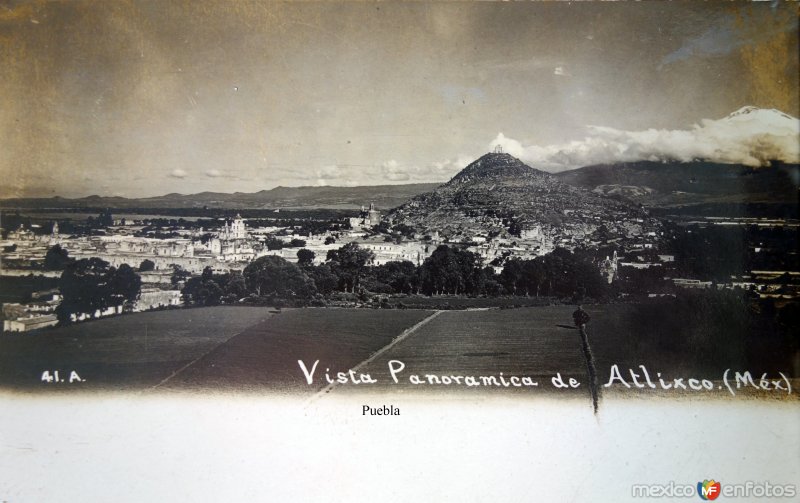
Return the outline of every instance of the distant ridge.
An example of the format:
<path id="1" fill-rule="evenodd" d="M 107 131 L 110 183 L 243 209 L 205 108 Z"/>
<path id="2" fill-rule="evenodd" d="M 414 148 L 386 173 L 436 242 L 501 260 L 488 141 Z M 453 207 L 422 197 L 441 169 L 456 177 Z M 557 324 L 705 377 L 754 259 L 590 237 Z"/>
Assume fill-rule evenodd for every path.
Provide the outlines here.
<path id="1" fill-rule="evenodd" d="M 555 174 L 556 178 L 571 185 L 586 189 L 595 193 L 624 198 L 651 206 L 670 206 L 705 203 L 796 203 L 798 196 L 798 165 L 773 162 L 772 166 L 756 168 L 735 164 L 722 164 L 703 161 L 681 162 L 638 161 L 625 163 L 594 165 Z"/>
<path id="2" fill-rule="evenodd" d="M 0 208 L 90 208 L 105 207 L 114 209 L 137 208 L 197 208 L 244 209 L 311 208 L 329 208 L 336 209 L 357 208 L 364 204 L 373 203 L 378 207 L 386 209 L 396 207 L 414 196 L 434 189 L 439 183 L 420 183 L 415 184 L 344 187 L 329 186 L 279 187 L 252 193 L 232 193 L 204 192 L 188 195 L 173 193 L 161 196 L 145 198 L 104 197 L 96 195 L 72 199 L 59 197 L 45 198 L 21 198 L 0 200 Z"/>

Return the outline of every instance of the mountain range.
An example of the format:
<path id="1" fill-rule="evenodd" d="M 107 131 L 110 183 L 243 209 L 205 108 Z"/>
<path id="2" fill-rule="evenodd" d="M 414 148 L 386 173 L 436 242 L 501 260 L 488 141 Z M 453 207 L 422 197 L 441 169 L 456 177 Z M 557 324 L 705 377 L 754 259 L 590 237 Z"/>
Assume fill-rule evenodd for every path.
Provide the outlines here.
<path id="1" fill-rule="evenodd" d="M 188 195 L 173 193 L 155 197 L 143 198 L 104 197 L 96 195 L 73 199 L 57 197 L 47 198 L 28 198 L 0 200 L 0 208 L 111 208 L 115 209 L 138 208 L 166 209 L 171 208 L 201 208 L 250 209 L 295 208 L 311 208 L 352 209 L 371 202 L 382 208 L 390 208 L 400 205 L 415 195 L 431 190 L 440 184 L 437 183 L 422 183 L 416 184 L 344 187 L 328 186 L 278 187 L 253 193 L 228 193 L 206 192 Z"/>
<path id="2" fill-rule="evenodd" d="M 558 173 L 554 175 L 563 182 L 590 190 L 595 193 L 623 198 L 650 206 L 665 207 L 706 203 L 796 203 L 798 196 L 798 165 L 773 162 L 772 166 L 757 168 L 734 164 L 725 164 L 697 161 L 684 163 L 640 161 L 636 162 L 588 166 L 580 169 Z"/>
<path id="3" fill-rule="evenodd" d="M 594 165 L 551 175 L 564 183 L 589 190 L 595 193 L 656 207 L 670 207 L 706 203 L 797 203 L 800 180 L 800 165 L 776 163 L 768 167 L 756 168 L 735 164 L 724 164 L 701 161 L 687 162 L 666 162 L 640 161 L 638 162 Z M 279 187 L 252 193 L 230 193 L 204 192 L 196 194 L 170 194 L 146 198 L 103 197 L 95 195 L 81 198 L 24 198 L 0 200 L 0 208 L 149 208 L 158 209 L 181 208 L 269 209 L 276 208 L 316 208 L 353 209 L 372 202 L 379 208 L 388 209 L 402 205 L 415 196 L 434 190 L 440 183 L 420 183 L 395 185 L 340 187 L 331 186 Z M 453 178 L 462 181 L 472 176 L 476 166 L 470 165 Z M 519 174 L 519 168 L 516 164 L 498 165 L 494 169 L 507 169 L 509 175 Z"/>
<path id="4" fill-rule="evenodd" d="M 688 162 L 638 162 L 594 165 L 551 175 L 556 179 L 573 186 L 583 188 L 598 194 L 657 207 L 670 207 L 706 203 L 796 203 L 798 199 L 797 189 L 800 182 L 800 167 L 795 164 L 774 163 L 770 167 L 756 168 L 735 164 L 723 164 L 700 161 Z M 379 208 L 388 209 L 402 205 L 415 196 L 434 190 L 440 183 L 420 183 L 414 184 L 344 187 L 327 186 L 279 187 L 252 193 L 229 193 L 207 192 L 186 195 L 174 193 L 148 198 L 134 198 L 91 196 L 72 199 L 59 197 L 45 198 L 25 198 L 0 200 L 0 208 L 110 208 L 115 209 L 138 208 L 168 209 L 173 208 L 213 208 L 238 209 L 309 208 L 353 209 L 372 202 Z M 518 164 L 497 164 L 493 169 L 506 169 L 511 177 L 520 173 Z M 453 180 L 463 180 L 472 177 L 476 166 L 470 165 L 459 173 Z"/>

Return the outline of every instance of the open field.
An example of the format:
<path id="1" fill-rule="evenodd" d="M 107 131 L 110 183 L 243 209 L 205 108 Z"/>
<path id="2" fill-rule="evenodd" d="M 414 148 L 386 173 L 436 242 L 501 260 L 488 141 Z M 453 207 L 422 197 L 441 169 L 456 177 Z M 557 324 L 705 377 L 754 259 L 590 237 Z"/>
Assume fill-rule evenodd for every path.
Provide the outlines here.
<path id="1" fill-rule="evenodd" d="M 0 280 L 0 303 L 22 303 L 31 301 L 31 293 L 36 291 L 52 289 L 57 287 L 60 279 L 40 276 L 21 276 L 17 277 L 11 276 L 3 276 Z"/>
<path id="2" fill-rule="evenodd" d="M 557 303 L 558 299 L 550 297 L 468 297 L 449 295 L 442 295 L 431 297 L 420 295 L 398 296 L 389 297 L 388 301 L 390 305 L 397 307 L 402 306 L 415 309 L 439 309 L 448 310 L 492 308 L 510 308 L 523 307 L 544 306 Z"/>
<path id="3" fill-rule="evenodd" d="M 324 372 L 324 365 L 330 366 L 331 371 L 346 371 L 386 345 L 399 334 L 431 314 L 426 311 L 404 310 L 326 309 L 287 310 L 271 319 L 254 325 L 227 343 L 220 346 L 196 363 L 163 385 L 162 389 L 211 388 L 225 390 L 267 390 L 280 393 L 306 393 L 318 390 L 326 385 L 321 376 L 309 387 L 296 361 L 303 359 L 310 367 L 316 359 L 321 360 L 319 372 Z"/>
<path id="4" fill-rule="evenodd" d="M 799 376 L 797 335 L 785 334 L 768 319 L 760 320 L 751 326 L 738 327 L 738 333 L 731 326 L 740 320 L 721 321 L 698 307 L 689 313 L 668 303 L 648 303 L 644 304 L 622 304 L 611 306 L 585 306 L 592 318 L 588 331 L 601 378 L 607 380 L 609 367 L 615 363 L 625 368 L 643 365 L 652 370 L 664 371 L 665 375 L 717 378 L 728 368 L 736 370 L 748 370 L 754 374 L 782 372 L 789 376 Z"/>
<path id="5" fill-rule="evenodd" d="M 249 326 L 269 318 L 271 314 L 267 308 L 217 307 L 140 313 L 104 319 L 58 328 L 18 334 L 4 334 L 0 339 L 0 386 L 7 388 L 48 391 L 76 391 L 102 388 L 125 389 L 141 389 L 153 386 L 183 366 L 196 359 Z M 62 379 L 68 379 L 71 371 L 76 371 L 85 382 L 69 384 L 44 383 L 40 379 L 44 370 L 58 370 Z"/>
<path id="6" fill-rule="evenodd" d="M 578 330 L 569 325 L 574 308 L 569 306 L 550 306 L 546 307 L 498 310 L 445 311 L 407 338 L 401 341 L 361 369 L 380 381 L 371 387 L 339 386 L 334 389 L 336 393 L 371 391 L 394 393 L 421 392 L 426 393 L 458 390 L 473 394 L 483 392 L 514 392 L 526 394 L 546 393 L 551 390 L 550 378 L 560 372 L 564 379 L 575 378 L 584 383 L 577 390 L 559 390 L 564 393 L 588 395 L 586 362 L 581 351 Z M 441 383 L 415 385 L 408 381 L 411 374 L 445 376 L 498 376 L 502 371 L 504 378 L 530 376 L 538 385 L 534 387 L 463 386 L 455 382 L 448 385 Z M 395 384 L 389 372 L 389 360 L 401 361 L 406 365 Z"/>
<path id="7" fill-rule="evenodd" d="M 106 389 L 166 391 L 239 391 L 300 396 L 371 393 L 475 396 L 487 392 L 533 397 L 556 391 L 559 396 L 589 399 L 589 379 L 578 330 L 571 326 L 573 306 L 543 306 L 522 308 L 449 311 L 315 308 L 278 311 L 254 307 L 216 307 L 135 314 L 27 334 L 4 335 L 0 340 L 0 388 L 35 391 Z M 792 341 L 767 330 L 720 347 L 721 334 L 708 334 L 706 328 L 672 315 L 672 304 L 621 304 L 585 306 L 592 318 L 588 329 L 600 385 L 608 381 L 612 364 L 617 364 L 623 373 L 644 364 L 655 377 L 659 371 L 665 379 L 694 378 L 715 380 L 715 390 L 724 370 L 749 371 L 758 379 L 763 371 L 774 377 L 781 371 L 790 379 L 797 376 L 797 353 Z M 59 370 L 62 380 L 74 369 L 86 383 L 44 383 L 39 379 L 44 370 Z M 335 381 L 338 373 L 355 369 L 355 375 L 368 374 L 377 382 L 356 384 L 348 377 L 347 382 L 329 385 L 326 373 Z M 447 382 L 440 376 L 489 377 L 500 380 L 469 387 L 466 382 Z M 550 379 L 559 372 L 566 383 L 572 377 L 582 384 L 575 389 L 554 389 Z M 536 386 L 502 386 L 503 379 L 528 377 Z M 405 364 L 395 384 L 389 372 L 390 359 Z M 310 385 L 297 361 L 303 360 L 309 372 L 319 360 Z M 411 374 L 420 376 L 422 383 L 411 382 Z"/>

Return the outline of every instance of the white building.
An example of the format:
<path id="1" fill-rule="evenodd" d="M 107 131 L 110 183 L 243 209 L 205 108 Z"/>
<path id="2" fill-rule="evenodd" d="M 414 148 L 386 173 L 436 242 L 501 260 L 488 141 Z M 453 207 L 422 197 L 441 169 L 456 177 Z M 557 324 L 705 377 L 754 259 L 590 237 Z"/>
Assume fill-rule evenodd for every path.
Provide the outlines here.
<path id="1" fill-rule="evenodd" d="M 244 220 L 238 213 L 230 225 L 226 221 L 222 230 L 213 238 L 209 241 L 208 248 L 212 255 L 225 262 L 246 262 L 256 258 L 255 240 L 250 237 Z"/>
<path id="2" fill-rule="evenodd" d="M 178 306 L 182 304 L 181 295 L 180 290 L 162 290 L 155 288 L 141 288 L 140 297 L 136 302 L 133 309 L 135 311 L 144 311 L 161 307 Z"/>
<path id="3" fill-rule="evenodd" d="M 424 260 L 431 254 L 434 248 L 418 242 L 410 242 L 398 244 L 391 242 L 355 241 L 362 248 L 371 251 L 375 256 L 372 265 L 382 265 L 388 262 L 397 261 L 409 261 L 417 265 L 421 265 Z"/>
<path id="4" fill-rule="evenodd" d="M 3 330 L 9 332 L 24 332 L 56 325 L 58 321 L 56 316 L 47 314 L 49 315 L 44 315 L 34 316 L 12 320 L 4 320 L 3 326 Z"/>
<path id="5" fill-rule="evenodd" d="M 365 208 L 362 204 L 361 210 L 358 216 L 349 218 L 349 223 L 352 229 L 360 229 L 366 227 L 372 227 L 379 224 L 381 219 L 380 212 L 375 208 L 374 203 L 370 203 L 369 208 Z"/>

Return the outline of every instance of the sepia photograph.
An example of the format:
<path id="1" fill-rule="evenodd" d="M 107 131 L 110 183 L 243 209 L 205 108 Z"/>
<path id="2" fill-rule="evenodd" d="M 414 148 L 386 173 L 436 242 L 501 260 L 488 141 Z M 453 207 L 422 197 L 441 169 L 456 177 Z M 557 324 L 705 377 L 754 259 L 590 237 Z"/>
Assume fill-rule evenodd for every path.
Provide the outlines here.
<path id="1" fill-rule="evenodd" d="M 473 2 L 185 0 L 0 0 L 0 479 L 2 503 L 96 501 L 679 501 L 683 500 L 796 501 L 800 494 L 800 214 L 800 8 L 796 2 Z"/>

